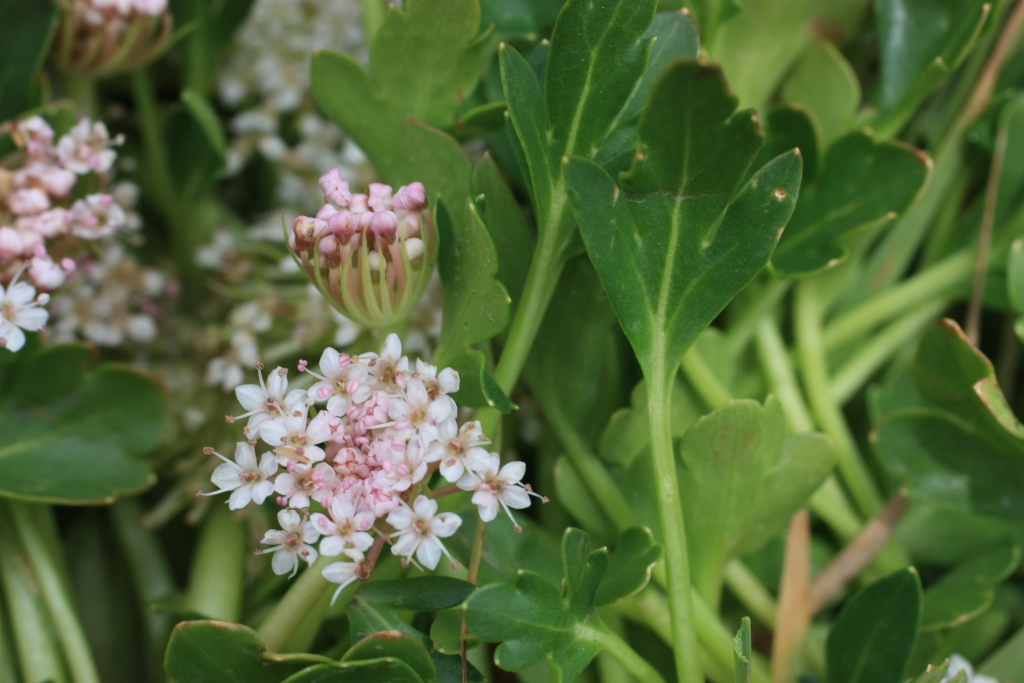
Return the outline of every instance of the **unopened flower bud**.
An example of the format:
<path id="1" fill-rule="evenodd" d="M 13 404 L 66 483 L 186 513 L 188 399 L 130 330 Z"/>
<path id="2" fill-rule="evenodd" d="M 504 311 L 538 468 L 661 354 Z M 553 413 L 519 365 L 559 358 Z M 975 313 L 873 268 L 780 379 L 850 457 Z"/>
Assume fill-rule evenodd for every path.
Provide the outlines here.
<path id="1" fill-rule="evenodd" d="M 8 226 L 4 226 L 0 228 L 0 256 L 14 257 L 19 256 L 23 253 L 25 248 L 24 241 L 18 231 Z"/>
<path id="2" fill-rule="evenodd" d="M 396 237 L 398 226 L 398 220 L 394 213 L 390 211 L 379 211 L 374 213 L 369 227 L 378 238 L 388 244 L 392 243 Z"/>
<path id="3" fill-rule="evenodd" d="M 332 233 L 328 233 L 320 239 L 318 247 L 320 252 L 323 264 L 329 268 L 333 268 L 340 264 L 342 258 L 338 239 Z"/>
<path id="4" fill-rule="evenodd" d="M 329 220 L 330 217 L 339 211 L 331 203 L 326 203 L 317 213 L 315 217 L 321 220 Z"/>
<path id="5" fill-rule="evenodd" d="M 415 238 L 411 238 L 406 240 L 405 241 L 405 249 L 407 257 L 410 261 L 414 261 L 420 258 L 425 252 L 425 246 L 422 240 Z"/>
<path id="6" fill-rule="evenodd" d="M 57 31 L 52 51 L 53 60 L 62 71 L 94 78 L 122 73 L 146 64 L 162 54 L 171 44 L 173 21 L 165 0 L 136 0 L 132 2 L 115 2 L 91 0 L 57 3 L 61 10 L 61 24 Z"/>
<path id="7" fill-rule="evenodd" d="M 409 238 L 418 234 L 420 230 L 420 213 L 411 213 L 403 211 L 404 215 L 400 216 L 399 233 L 402 237 Z"/>
<path id="8" fill-rule="evenodd" d="M 64 284 L 66 273 L 58 264 L 54 262 L 48 257 L 41 258 L 37 257 L 30 260 L 28 271 L 30 276 L 37 288 L 45 290 L 50 290 L 55 289 Z"/>
<path id="9" fill-rule="evenodd" d="M 319 184 L 324 193 L 326 199 L 332 201 L 340 207 L 347 207 L 352 198 L 349 188 L 348 182 L 342 179 L 339 169 L 333 167 L 319 178 Z"/>
<path id="10" fill-rule="evenodd" d="M 428 205 L 425 188 L 421 182 L 414 182 L 406 186 L 403 186 L 395 193 L 391 203 L 394 209 L 410 211 L 420 211 L 426 209 Z"/>
<path id="11" fill-rule="evenodd" d="M 392 187 L 388 185 L 379 183 L 371 183 L 368 188 L 369 194 L 367 202 L 369 207 L 375 211 L 390 211 L 392 207 Z"/>
<path id="12" fill-rule="evenodd" d="M 364 194 L 354 194 L 351 198 L 349 205 L 350 210 L 355 213 L 363 213 L 369 211 L 368 196 Z"/>
<path id="13" fill-rule="evenodd" d="M 367 256 L 367 264 L 371 272 L 378 273 L 385 269 L 386 264 L 379 251 L 370 251 Z"/>
<path id="14" fill-rule="evenodd" d="M 354 214 L 350 211 L 343 209 L 332 215 L 327 221 L 329 230 L 340 240 L 342 244 L 347 244 L 349 240 L 357 231 L 357 220 Z"/>
<path id="15" fill-rule="evenodd" d="M 295 243 L 297 251 L 305 251 L 315 243 L 317 239 L 327 228 L 327 222 L 319 219 L 305 216 L 297 216 L 293 223 L 293 233 L 295 237 Z"/>

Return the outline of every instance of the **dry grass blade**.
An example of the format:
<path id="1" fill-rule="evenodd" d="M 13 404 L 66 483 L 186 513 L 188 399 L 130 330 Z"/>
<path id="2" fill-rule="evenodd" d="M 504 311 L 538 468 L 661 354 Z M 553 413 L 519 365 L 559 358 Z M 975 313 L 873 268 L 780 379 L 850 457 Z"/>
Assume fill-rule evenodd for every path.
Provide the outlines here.
<path id="1" fill-rule="evenodd" d="M 811 582 L 810 571 L 810 546 L 811 536 L 809 511 L 805 508 L 796 513 L 791 519 L 786 545 L 782 575 L 777 623 L 772 648 L 772 677 L 775 683 L 790 683 L 796 680 L 799 653 L 809 626 L 812 613 L 810 607 Z"/>

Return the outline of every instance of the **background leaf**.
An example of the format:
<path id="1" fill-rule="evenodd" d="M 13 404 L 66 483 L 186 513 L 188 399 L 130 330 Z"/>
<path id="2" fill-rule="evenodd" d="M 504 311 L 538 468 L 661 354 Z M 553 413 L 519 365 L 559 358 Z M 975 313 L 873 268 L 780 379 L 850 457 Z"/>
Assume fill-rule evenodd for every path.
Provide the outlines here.
<path id="1" fill-rule="evenodd" d="M 786 102 L 802 104 L 812 113 L 820 126 L 824 143 L 828 145 L 848 129 L 859 106 L 861 97 L 860 85 L 853 69 L 836 47 L 827 42 L 814 42 L 809 45 L 782 87 L 782 97 Z"/>
<path id="2" fill-rule="evenodd" d="M 663 546 L 656 542 L 650 529 L 643 527 L 632 527 L 622 532 L 614 549 L 609 556 L 607 568 L 596 593 L 595 604 L 602 606 L 610 604 L 639 593 L 649 582 L 653 568 L 663 556 Z"/>
<path id="3" fill-rule="evenodd" d="M 904 679 L 903 671 L 914 647 L 921 619 L 921 584 L 917 573 L 912 567 L 895 572 L 859 591 L 846 605 L 836 621 L 828 638 L 827 651 L 828 683 L 898 683 Z"/>
<path id="4" fill-rule="evenodd" d="M 354 643 L 345 653 L 341 660 L 344 663 L 378 659 L 387 657 L 402 661 L 424 681 L 430 681 L 436 678 L 436 670 L 427 648 L 416 638 L 400 631 L 389 630 L 371 634 Z"/>
<path id="5" fill-rule="evenodd" d="M 33 97 L 37 76 L 49 51 L 49 47 L 58 24 L 58 14 L 56 4 L 53 0 L 7 0 L 0 5 L 0 122 L 14 118 L 37 105 Z"/>
<path id="6" fill-rule="evenodd" d="M 1021 552 L 1019 545 L 1004 542 L 999 547 L 963 563 L 927 589 L 924 594 L 922 629 L 927 631 L 954 627 L 977 616 L 990 607 L 995 597 L 995 587 L 1010 576 L 1019 564 Z"/>
<path id="7" fill-rule="evenodd" d="M 292 674 L 307 666 L 307 662 L 282 664 L 264 661 L 265 646 L 255 631 L 245 625 L 216 621 L 190 621 L 180 623 L 174 628 L 168 646 L 165 661 L 166 672 L 178 683 L 279 683 Z"/>

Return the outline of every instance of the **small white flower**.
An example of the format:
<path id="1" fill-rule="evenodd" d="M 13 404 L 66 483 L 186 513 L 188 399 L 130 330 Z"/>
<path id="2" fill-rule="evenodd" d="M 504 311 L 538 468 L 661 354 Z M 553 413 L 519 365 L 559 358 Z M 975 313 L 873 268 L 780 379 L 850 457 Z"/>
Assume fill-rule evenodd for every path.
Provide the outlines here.
<path id="1" fill-rule="evenodd" d="M 968 660 L 958 654 L 952 654 L 950 657 L 950 665 L 946 675 L 942 680 L 943 683 L 950 681 L 958 675 L 961 671 L 966 672 L 967 678 L 967 683 L 999 683 L 998 679 L 988 676 L 974 673 L 973 667 Z"/>
<path id="2" fill-rule="evenodd" d="M 405 423 L 427 442 L 433 441 L 437 438 L 440 424 L 455 417 L 454 403 L 448 396 L 441 396 L 432 400 L 422 382 L 409 379 L 404 396 L 390 399 L 388 403 L 389 417 L 396 422 L 396 427 L 402 430 L 401 424 Z"/>
<path id="3" fill-rule="evenodd" d="M 331 605 L 335 602 L 342 590 L 357 579 L 365 580 L 369 575 L 372 568 L 366 560 L 364 554 L 359 550 L 348 548 L 340 553 L 352 560 L 348 562 L 341 561 L 329 564 L 322 570 L 322 574 L 325 579 L 339 585 L 332 598 Z"/>
<path id="4" fill-rule="evenodd" d="M 410 559 L 414 554 L 421 564 L 432 571 L 436 567 L 443 552 L 454 564 L 454 560 L 439 539 L 448 537 L 454 534 L 461 524 L 462 520 L 457 514 L 447 512 L 437 515 L 437 502 L 420 494 L 414 502 L 412 508 L 404 504 L 390 512 L 386 520 L 395 530 L 390 537 L 398 539 L 392 547 L 392 553 Z"/>
<path id="5" fill-rule="evenodd" d="M 260 542 L 271 547 L 260 550 L 257 554 L 273 553 L 272 567 L 276 575 L 282 575 L 290 572 L 293 577 L 297 572 L 300 558 L 311 564 L 317 559 L 317 552 L 310 544 L 315 543 L 320 534 L 311 523 L 303 520 L 299 513 L 293 510 L 282 510 L 276 515 L 282 530 L 268 530 Z"/>
<path id="6" fill-rule="evenodd" d="M 487 452 L 479 447 L 491 443 L 484 435 L 479 421 L 466 422 L 456 434 L 456 424 L 454 420 L 447 420 L 439 425 L 437 440 L 429 445 L 425 459 L 427 463 L 440 461 L 439 471 L 448 482 L 457 482 L 465 471 L 467 459 L 473 456 L 479 461 L 487 456 Z"/>
<path id="7" fill-rule="evenodd" d="M 16 352 L 24 346 L 26 340 L 23 330 L 38 331 L 47 321 L 49 314 L 42 306 L 49 302 L 49 294 L 40 294 L 37 298 L 35 288 L 27 283 L 17 281 L 21 273 L 19 271 L 6 289 L 0 284 L 0 339 L 9 350 Z"/>
<path id="8" fill-rule="evenodd" d="M 373 538 L 367 531 L 372 528 L 376 518 L 372 511 L 366 510 L 356 513 L 356 505 L 347 497 L 339 495 L 333 499 L 330 509 L 330 517 L 320 513 L 312 514 L 311 521 L 324 538 L 320 543 L 320 551 L 323 555 L 331 557 L 339 555 L 347 548 L 353 548 L 359 551 L 366 551 L 373 545 Z"/>
<path id="9" fill-rule="evenodd" d="M 509 508 L 522 509 L 530 506 L 530 495 L 544 499 L 523 486 L 521 480 L 526 470 L 525 463 L 518 461 L 510 462 L 501 467 L 498 453 L 488 453 L 479 449 L 484 454 L 474 453 L 470 454 L 467 472 L 457 481 L 457 486 L 464 491 L 475 491 L 471 501 L 478 506 L 481 519 L 486 522 L 492 521 L 497 515 L 499 505 L 505 510 L 518 533 L 522 528 L 516 523 Z"/>
<path id="10" fill-rule="evenodd" d="M 306 390 L 294 389 L 286 394 L 288 385 L 287 370 L 281 367 L 276 368 L 265 383 L 262 374 L 262 364 L 257 364 L 259 385 L 252 384 L 240 385 L 235 388 L 236 397 L 247 412 L 241 415 L 232 417 L 231 421 L 245 417 L 249 417 L 247 425 L 247 435 L 255 438 L 260 435 L 260 427 L 270 420 L 292 415 L 297 411 L 305 412 Z"/>
<path id="11" fill-rule="evenodd" d="M 328 348 L 323 351 L 319 364 L 321 375 L 307 369 L 306 372 L 320 380 L 309 388 L 309 394 L 316 402 L 327 400 L 327 411 L 339 417 L 344 417 L 351 405 L 364 403 L 373 394 L 373 387 L 368 381 L 368 372 L 364 366 L 352 362 L 350 356 L 338 353 L 334 348 Z"/>
<path id="12" fill-rule="evenodd" d="M 277 471 L 276 457 L 271 453 L 264 453 L 258 465 L 253 446 L 244 441 L 236 443 L 235 463 L 209 448 L 209 453 L 215 455 L 225 462 L 214 470 L 211 478 L 214 484 L 220 487 L 217 491 L 201 494 L 205 496 L 231 491 L 228 503 L 231 510 L 242 509 L 252 500 L 259 506 L 274 491 L 274 484 L 269 480 Z"/>
<path id="13" fill-rule="evenodd" d="M 326 453 L 318 444 L 324 443 L 332 434 L 332 422 L 337 422 L 338 418 L 324 410 L 307 423 L 307 414 L 305 410 L 299 415 L 287 415 L 280 418 L 268 421 L 261 425 L 260 436 L 268 444 L 275 447 L 275 452 L 282 464 L 292 461 L 303 463 L 320 462 L 325 459 Z"/>

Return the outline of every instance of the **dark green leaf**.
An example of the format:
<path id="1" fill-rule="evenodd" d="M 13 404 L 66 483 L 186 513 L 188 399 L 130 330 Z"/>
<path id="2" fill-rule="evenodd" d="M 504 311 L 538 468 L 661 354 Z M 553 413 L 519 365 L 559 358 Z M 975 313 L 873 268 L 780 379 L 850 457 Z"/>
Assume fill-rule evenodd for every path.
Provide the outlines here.
<path id="1" fill-rule="evenodd" d="M 614 550 L 609 556 L 607 569 L 597 591 L 595 602 L 598 606 L 604 606 L 639 593 L 649 582 L 653 568 L 661 558 L 663 553 L 663 546 L 655 542 L 654 536 L 647 527 L 632 527 L 622 532 Z"/>
<path id="2" fill-rule="evenodd" d="M 828 476 L 834 464 L 833 449 L 828 438 L 815 432 L 790 435 L 779 400 L 769 397 L 763 406 L 752 400 L 733 400 L 701 419 L 686 432 L 681 447 L 680 487 L 695 585 L 707 601 L 717 602 L 725 563 L 733 557 L 757 549 L 785 527 L 786 523 Z"/>
<path id="3" fill-rule="evenodd" d="M 402 661 L 391 658 L 376 659 L 353 662 L 314 665 L 295 674 L 286 679 L 281 683 L 383 683 L 427 683 Z"/>
<path id="4" fill-rule="evenodd" d="M 608 463 L 629 467 L 634 460 L 650 444 L 650 434 L 646 383 L 641 380 L 631 392 L 630 407 L 621 409 L 612 415 L 599 440 L 598 453 Z M 682 437 L 685 432 L 703 414 L 703 408 L 685 387 L 680 379 L 673 382 L 670 415 L 673 438 Z"/>
<path id="5" fill-rule="evenodd" d="M 474 589 L 473 585 L 458 579 L 436 576 L 424 576 L 391 581 L 375 581 L 364 584 L 353 597 L 347 611 L 354 640 L 364 638 L 380 631 L 398 630 L 418 639 L 429 647 L 430 641 L 424 634 L 410 626 L 397 614 L 399 610 L 432 611 L 448 609 L 461 603 Z"/>
<path id="6" fill-rule="evenodd" d="M 468 630 L 489 642 L 501 642 L 495 652 L 495 664 L 508 671 L 519 671 L 545 658 L 556 680 L 574 680 L 601 649 L 590 634 L 592 629 L 602 627 L 594 607 L 594 598 L 608 562 L 607 549 L 590 551 L 587 535 L 581 531 L 569 528 L 563 538 L 562 551 L 565 574 L 563 596 L 538 574 L 530 571 L 519 571 L 515 586 L 497 582 L 479 589 L 464 603 Z"/>
<path id="7" fill-rule="evenodd" d="M 179 623 L 172 632 L 165 658 L 166 672 L 178 683 L 279 683 L 289 676 L 307 666 L 307 662 L 281 664 L 264 661 L 265 646 L 255 631 L 243 625 L 217 621 L 192 621 Z"/>
<path id="8" fill-rule="evenodd" d="M 782 87 L 782 97 L 786 102 L 802 104 L 812 112 L 821 128 L 824 143 L 827 145 L 847 131 L 860 104 L 861 95 L 859 82 L 853 69 L 836 47 L 827 42 L 816 42 L 811 44 L 801 57 L 794 70 Z"/>
<path id="9" fill-rule="evenodd" d="M 490 155 L 484 154 L 474 170 L 473 191 L 485 197 L 483 216 L 499 257 L 497 279 L 508 289 L 513 312 L 521 297 L 532 254 L 532 238 L 529 226 L 520 206 Z"/>
<path id="10" fill-rule="evenodd" d="M 920 579 L 913 567 L 895 572 L 861 590 L 847 603 L 833 627 L 828 639 L 827 648 L 828 683 L 898 683 L 904 679 L 903 671 L 914 647 L 921 620 L 922 599 Z"/>
<path id="11" fill-rule="evenodd" d="M 553 25 L 564 0 L 481 0 L 482 20 L 481 25 L 487 26 L 493 23 L 497 34 L 504 38 L 516 38 L 535 41 L 542 32 Z"/>
<path id="12" fill-rule="evenodd" d="M 905 111 L 900 117 L 907 116 L 962 62 L 972 47 L 992 6 L 982 0 L 965 0 L 958 2 L 917 2 L 913 0 L 880 0 L 874 5 L 877 16 L 881 85 L 879 106 L 883 112 L 891 112 L 898 108 Z"/>
<path id="13" fill-rule="evenodd" d="M 477 585 L 481 586 L 496 582 L 514 583 L 520 570 L 529 570 L 539 574 L 552 583 L 560 581 L 562 574 L 559 557 L 560 549 L 560 539 L 527 517 L 519 516 L 516 521 L 522 526 L 522 532 L 516 533 L 511 522 L 490 524 L 487 530 Z M 446 543 L 456 557 L 470 557 L 477 524 L 481 523 L 475 506 L 458 511 L 464 520 L 458 531 Z"/>
<path id="14" fill-rule="evenodd" d="M 33 101 L 32 93 L 58 23 L 58 14 L 56 4 L 53 0 L 7 0 L 0 5 L 0 122 L 12 119 L 34 107 L 38 103 Z"/>
<path id="15" fill-rule="evenodd" d="M 790 105 L 774 107 L 769 113 L 767 119 L 767 135 L 765 143 L 754 160 L 748 175 L 781 154 L 795 148 L 800 150 L 803 161 L 803 170 L 802 185 L 808 185 L 814 182 L 817 176 L 822 148 L 821 133 L 812 116 L 802 105 Z"/>
<path id="16" fill-rule="evenodd" d="M 1024 518 L 1024 502 L 1019 494 L 1024 482 L 1024 427 L 1017 420 L 1001 392 L 991 362 L 969 343 L 954 321 L 944 320 L 930 328 L 922 338 L 912 370 L 918 391 L 930 407 L 912 408 L 892 412 L 879 423 L 873 436 L 878 454 L 894 479 L 905 484 L 911 495 L 927 499 L 936 504 L 986 514 L 996 514 L 1017 519 Z"/>
<path id="17" fill-rule="evenodd" d="M 94 364 L 96 357 L 95 350 L 85 345 L 73 344 L 61 344 L 18 357 L 3 387 L 3 406 L 16 407 L 28 404 L 48 404 L 74 391 L 83 381 L 87 370 Z"/>
<path id="18" fill-rule="evenodd" d="M 462 114 L 455 123 L 456 130 L 460 137 L 478 137 L 492 134 L 501 130 L 505 123 L 505 115 L 506 107 L 504 101 L 499 101 L 478 106 Z"/>
<path id="19" fill-rule="evenodd" d="M 367 636 L 352 645 L 342 658 L 342 663 L 389 658 L 396 659 L 405 663 L 424 681 L 430 681 L 436 677 L 436 671 L 429 652 L 420 640 L 400 631 L 389 630 L 375 633 Z"/>
<path id="20" fill-rule="evenodd" d="M 504 286 L 494 278 L 498 271 L 498 263 L 493 242 L 476 205 L 471 199 L 465 199 L 465 219 L 458 223 L 450 220 L 446 207 L 438 207 L 436 218 L 441 245 L 439 255 L 439 270 L 445 293 L 444 315 L 441 337 L 435 352 L 435 362 L 441 366 L 450 365 L 468 352 L 471 346 L 487 341 L 501 332 L 508 324 L 510 309 L 509 295 Z M 475 367 L 475 372 L 469 372 L 464 379 L 468 383 L 466 397 L 459 391 L 459 403 L 473 406 L 472 398 L 483 397 L 486 404 L 510 412 L 512 405 L 488 373 L 482 362 L 482 354 L 478 353 L 462 361 L 462 367 L 468 370 Z"/>
<path id="21" fill-rule="evenodd" d="M 450 655 L 460 655 L 462 643 L 466 642 L 468 650 L 479 645 L 479 639 L 472 633 L 462 634 L 463 614 L 462 608 L 452 608 L 438 613 L 431 625 L 430 638 L 435 650 L 440 653 Z"/>
<path id="22" fill-rule="evenodd" d="M 566 170 L 574 207 L 588 250 L 622 327 L 649 379 L 654 368 L 675 368 L 688 347 L 724 307 L 764 266 L 793 208 L 799 187 L 801 163 L 797 152 L 782 155 L 763 169 L 732 199 L 763 139 L 751 112 L 733 113 L 735 102 L 716 67 L 700 61 L 677 61 L 663 76 L 655 88 L 639 125 L 642 151 L 630 172 L 621 176 L 621 188 L 596 164 L 577 158 L 568 161 Z"/>
<path id="23" fill-rule="evenodd" d="M 923 189 L 931 173 L 931 160 L 923 153 L 903 143 L 893 142 L 875 143 L 867 133 L 854 132 L 837 141 L 828 151 L 823 172 L 815 184 L 801 190 L 800 201 L 772 259 L 772 268 L 782 276 L 804 275 L 830 267 L 845 258 L 847 250 L 840 240 L 856 230 L 893 221 L 910 206 Z"/>
<path id="24" fill-rule="evenodd" d="M 182 94 L 180 104 L 172 110 L 167 133 L 168 138 L 174 140 L 174 144 L 169 146 L 169 162 L 173 176 L 179 181 L 179 196 L 189 201 L 194 201 L 211 187 L 215 180 L 223 173 L 226 162 L 226 141 L 219 117 L 210 104 L 197 91 L 185 90 Z"/>
<path id="25" fill-rule="evenodd" d="M 922 624 L 923 631 L 952 628 L 977 616 L 990 607 L 995 597 L 995 587 L 1008 578 L 1018 566 L 1021 552 L 1019 546 L 1004 543 L 987 553 L 963 563 L 925 591 Z"/>
<path id="26" fill-rule="evenodd" d="M 751 623 L 749 617 L 743 617 L 740 628 L 734 639 L 734 649 L 735 683 L 751 683 L 752 673 L 752 662 Z"/>
<path id="27" fill-rule="evenodd" d="M 455 395 L 459 405 L 465 407 L 491 406 L 503 413 L 508 414 L 517 407 L 501 389 L 489 370 L 486 358 L 482 351 L 470 348 L 448 364 L 460 374 L 460 389 Z"/>
<path id="28" fill-rule="evenodd" d="M 104 365 L 89 376 L 79 388 L 45 410 L 24 408 L 0 414 L 0 432 L 5 436 L 0 448 L 0 495 L 33 501 L 72 504 L 110 503 L 120 494 L 137 492 L 149 486 L 155 479 L 146 466 L 133 457 L 151 450 L 160 441 L 165 411 L 165 398 L 158 386 L 142 374 L 113 365 Z"/>

